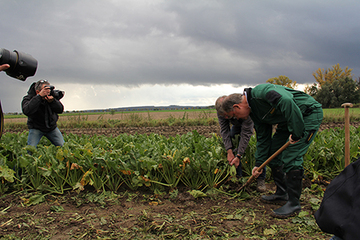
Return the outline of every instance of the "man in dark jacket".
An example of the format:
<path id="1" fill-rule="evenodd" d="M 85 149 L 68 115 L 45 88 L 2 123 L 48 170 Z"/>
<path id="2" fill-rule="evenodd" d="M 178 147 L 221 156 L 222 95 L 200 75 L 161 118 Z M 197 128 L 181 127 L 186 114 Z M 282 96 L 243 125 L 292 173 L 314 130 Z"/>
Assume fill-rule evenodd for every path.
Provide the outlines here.
<path id="1" fill-rule="evenodd" d="M 303 168 L 303 158 L 315 135 L 318 130 L 323 118 L 323 113 L 321 105 L 315 99 L 303 92 L 278 85 L 268 84 L 260 84 L 253 88 L 249 88 L 245 89 L 244 94 L 232 94 L 224 99 L 222 106 L 227 115 L 238 119 L 242 118 L 246 119 L 250 116 L 254 123 L 257 140 L 257 149 L 255 154 L 256 166 L 253 170 L 253 176 L 258 177 L 261 172 L 257 171 L 257 168 L 276 151 L 288 141 L 291 145 L 269 163 L 275 183 L 277 188 L 275 194 L 268 196 L 262 196 L 262 201 L 273 203 L 287 202 L 282 207 L 273 211 L 272 216 L 280 218 L 286 218 L 293 215 L 301 210 L 300 201 L 300 197 L 302 188 Z M 272 125 L 278 124 L 274 135 Z"/>
<path id="2" fill-rule="evenodd" d="M 222 110 L 221 104 L 225 96 L 221 96 L 216 100 L 215 107 L 217 111 L 217 115 L 219 123 L 220 128 L 220 132 L 224 145 L 227 152 L 227 159 L 230 165 L 235 165 L 237 174 L 236 172 L 237 177 L 242 177 L 242 167 L 241 160 L 243 156 L 248 145 L 250 139 L 253 134 L 254 124 L 251 118 L 246 119 L 242 119 L 230 118 Z M 266 173 L 266 169 L 257 179 L 257 191 L 262 192 L 266 191 L 265 181 Z M 239 143 L 235 150 L 232 143 L 232 139 L 234 139 L 237 134 L 240 136 Z"/>
<path id="3" fill-rule="evenodd" d="M 29 129 L 28 144 L 36 147 L 41 140 L 42 136 L 46 136 L 55 146 L 63 146 L 64 142 L 63 136 L 57 126 L 58 114 L 63 112 L 64 108 L 61 102 L 57 99 L 50 95 L 50 83 L 46 80 L 39 80 L 39 81 L 31 85 L 28 91 L 28 95 L 24 96 L 22 103 L 22 111 L 28 118 L 27 124 Z"/>

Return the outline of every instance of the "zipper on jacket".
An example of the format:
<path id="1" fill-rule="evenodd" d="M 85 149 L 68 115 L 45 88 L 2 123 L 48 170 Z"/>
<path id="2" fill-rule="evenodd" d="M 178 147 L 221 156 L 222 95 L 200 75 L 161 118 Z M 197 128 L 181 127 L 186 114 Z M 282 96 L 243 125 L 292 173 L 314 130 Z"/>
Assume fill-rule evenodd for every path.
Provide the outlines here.
<path id="1" fill-rule="evenodd" d="M 264 120 L 264 118 L 270 113 L 274 113 L 272 112 L 276 109 L 273 107 L 263 116 L 262 120 Z"/>

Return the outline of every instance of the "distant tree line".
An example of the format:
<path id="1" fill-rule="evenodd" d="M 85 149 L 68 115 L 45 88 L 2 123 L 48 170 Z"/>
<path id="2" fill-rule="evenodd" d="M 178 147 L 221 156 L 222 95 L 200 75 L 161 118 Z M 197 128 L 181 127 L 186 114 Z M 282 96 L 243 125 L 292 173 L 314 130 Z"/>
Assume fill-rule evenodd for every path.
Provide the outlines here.
<path id="1" fill-rule="evenodd" d="M 335 108 L 340 107 L 344 103 L 351 103 L 356 104 L 360 102 L 360 79 L 354 80 L 351 72 L 352 70 L 347 67 L 343 70 L 338 63 L 331 68 L 327 69 L 319 69 L 313 73 L 316 83 L 306 86 L 304 91 L 308 94 L 314 97 L 318 102 L 322 104 L 323 108 Z M 281 75 L 279 77 L 271 78 L 265 82 L 280 85 L 295 89 L 297 85 L 296 81 L 294 81 L 285 76 Z"/>

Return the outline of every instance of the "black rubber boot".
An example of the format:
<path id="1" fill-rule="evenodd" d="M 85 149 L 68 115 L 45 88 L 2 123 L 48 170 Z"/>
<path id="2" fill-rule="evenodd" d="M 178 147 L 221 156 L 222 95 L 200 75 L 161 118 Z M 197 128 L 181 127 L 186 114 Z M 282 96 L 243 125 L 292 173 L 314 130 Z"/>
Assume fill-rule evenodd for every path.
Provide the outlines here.
<path id="1" fill-rule="evenodd" d="M 272 175 L 276 186 L 276 190 L 274 194 L 267 196 L 263 195 L 262 197 L 261 195 L 261 201 L 268 203 L 277 204 L 284 204 L 288 199 L 287 188 L 286 184 L 285 175 L 283 171 L 282 170 L 282 166 L 279 167 L 273 168 L 272 169 Z"/>
<path id="2" fill-rule="evenodd" d="M 300 199 L 302 188 L 303 170 L 292 170 L 286 174 L 287 188 L 288 196 L 289 194 L 289 199 L 284 206 L 280 207 L 279 209 L 273 210 L 272 216 L 274 217 L 281 218 L 285 218 L 293 216 L 301 210 Z"/>

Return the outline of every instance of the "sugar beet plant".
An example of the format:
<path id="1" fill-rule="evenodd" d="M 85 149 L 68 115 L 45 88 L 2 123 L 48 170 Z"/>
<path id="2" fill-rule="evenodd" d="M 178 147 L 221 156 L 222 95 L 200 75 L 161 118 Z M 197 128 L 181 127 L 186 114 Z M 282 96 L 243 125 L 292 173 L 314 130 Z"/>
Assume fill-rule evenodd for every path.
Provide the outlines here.
<path id="1" fill-rule="evenodd" d="M 90 186 L 99 192 L 108 191 L 117 191 L 122 187 L 135 191 L 141 187 L 149 188 L 152 192 L 159 192 L 176 189 L 180 183 L 194 190 L 216 189 L 230 177 L 234 172 L 227 162 L 226 153 L 221 138 L 215 134 L 208 139 L 194 131 L 187 134 L 167 138 L 158 134 L 143 135 L 139 134 L 133 135 L 122 134 L 116 137 L 96 136 L 78 136 L 71 134 L 64 136 L 66 142 L 63 147 L 55 147 L 44 137 L 37 148 L 26 146 L 27 133 L 13 134 L 4 134 L 0 142 L 0 193 L 23 190 L 40 192 L 61 194 L 69 190 L 81 191 Z M 344 167 L 344 129 L 329 129 L 321 132 L 317 135 L 304 158 L 305 175 L 315 181 L 320 178 L 333 179 Z M 256 148 L 256 139 L 253 135 L 242 161 L 243 171 L 245 177 L 249 175 L 255 162 L 254 155 Z M 355 161 L 360 153 L 360 138 L 359 129 L 351 128 L 351 160 Z"/>
<path id="2" fill-rule="evenodd" d="M 116 137 L 96 136 L 78 136 L 71 134 L 64 136 L 66 142 L 63 147 L 54 147 L 45 137 L 37 147 L 26 146 L 27 133 L 15 134 L 5 134 L 0 143 L 0 177 L 2 182 L 0 192 L 3 193 L 9 190 L 18 190 L 23 189 L 61 194 L 68 190 L 82 191 L 86 186 L 91 186 L 97 191 L 117 191 L 122 185 L 128 189 L 135 190 L 143 186 L 148 187 L 153 191 L 161 191 L 165 188 L 175 189 L 180 182 L 193 189 L 203 189 L 216 187 L 229 176 L 230 168 L 225 159 L 225 152 L 220 138 L 214 134 L 211 138 L 206 138 L 195 131 L 184 135 L 167 138 L 161 135 L 154 134 L 146 135 L 131 135 L 123 134 Z"/>

